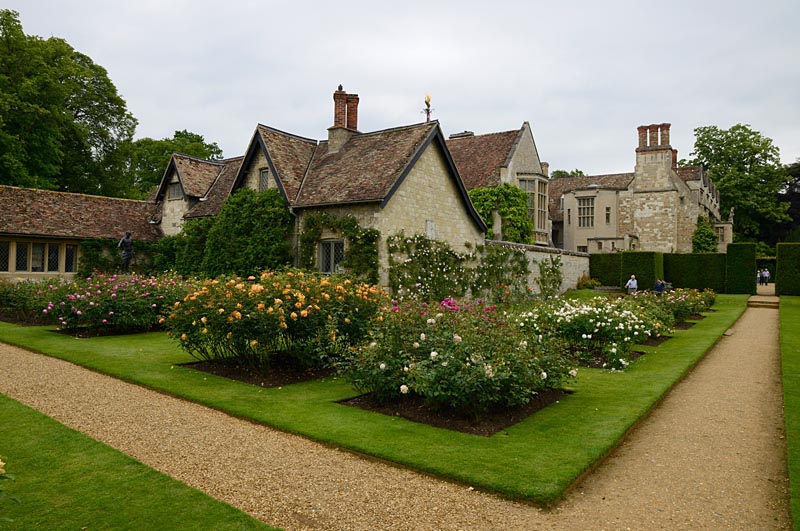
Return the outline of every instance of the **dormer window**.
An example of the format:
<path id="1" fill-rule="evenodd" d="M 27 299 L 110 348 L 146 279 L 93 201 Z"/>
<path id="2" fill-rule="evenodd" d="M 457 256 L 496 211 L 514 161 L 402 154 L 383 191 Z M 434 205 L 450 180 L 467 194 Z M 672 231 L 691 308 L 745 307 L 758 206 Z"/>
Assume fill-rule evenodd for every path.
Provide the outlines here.
<path id="1" fill-rule="evenodd" d="M 179 182 L 177 182 L 168 184 L 167 197 L 169 200 L 182 199 L 183 196 L 181 186 Z"/>

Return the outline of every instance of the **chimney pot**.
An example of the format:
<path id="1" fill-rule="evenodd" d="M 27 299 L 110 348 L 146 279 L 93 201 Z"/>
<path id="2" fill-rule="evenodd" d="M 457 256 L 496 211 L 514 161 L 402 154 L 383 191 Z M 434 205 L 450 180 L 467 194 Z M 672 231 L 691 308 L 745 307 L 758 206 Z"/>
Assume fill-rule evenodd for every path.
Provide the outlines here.
<path id="1" fill-rule="evenodd" d="M 342 86 L 340 84 L 338 90 L 334 92 L 333 96 L 334 102 L 334 127 L 345 127 L 346 123 L 346 104 L 347 94 L 342 90 Z"/>
<path id="2" fill-rule="evenodd" d="M 655 147 L 659 145 L 659 126 L 654 124 L 649 126 L 649 147 Z"/>
<path id="3" fill-rule="evenodd" d="M 358 108 L 359 98 L 357 94 L 347 94 L 346 99 L 346 126 L 348 129 L 357 130 L 358 112 Z"/>
<path id="4" fill-rule="evenodd" d="M 638 127 L 639 148 L 643 148 L 647 147 L 647 126 L 643 125 Z"/>
<path id="5" fill-rule="evenodd" d="M 661 135 L 661 146 L 670 146 L 670 128 L 671 124 L 667 123 L 662 123 L 659 127 Z"/>

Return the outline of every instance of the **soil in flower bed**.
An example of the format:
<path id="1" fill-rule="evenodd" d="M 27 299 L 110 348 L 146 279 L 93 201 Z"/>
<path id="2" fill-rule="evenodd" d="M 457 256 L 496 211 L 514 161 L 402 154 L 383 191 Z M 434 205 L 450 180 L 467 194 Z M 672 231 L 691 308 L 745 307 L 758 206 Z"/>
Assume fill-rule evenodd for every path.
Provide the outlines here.
<path id="1" fill-rule="evenodd" d="M 409 396 L 395 403 L 382 405 L 375 403 L 369 395 L 363 395 L 341 402 L 342 404 L 392 416 L 398 416 L 416 422 L 436 427 L 482 436 L 491 436 L 527 418 L 531 415 L 567 396 L 567 392 L 560 390 L 549 390 L 539 394 L 528 404 L 514 408 L 504 408 L 491 411 L 477 419 L 460 416 L 454 412 L 442 412 L 426 406 L 420 397 Z M 240 365 L 234 360 L 229 361 L 197 362 L 184 365 L 185 367 L 261 387 L 277 387 L 334 376 L 335 369 L 312 369 L 300 370 L 277 366 L 262 374 Z"/>
<path id="2" fill-rule="evenodd" d="M 331 368 L 321 369 L 299 369 L 274 365 L 269 371 L 260 372 L 241 365 L 235 360 L 224 360 L 222 361 L 205 361 L 189 363 L 182 366 L 199 371 L 265 388 L 280 387 L 306 381 L 322 379 L 334 375 L 335 371 Z"/>
<path id="3" fill-rule="evenodd" d="M 342 404 L 392 416 L 397 416 L 419 423 L 469 434 L 488 437 L 524 420 L 533 414 L 566 397 L 569 393 L 562 390 L 548 390 L 540 393 L 527 404 L 512 408 L 497 408 L 486 413 L 478 418 L 464 417 L 456 412 L 440 411 L 427 406 L 420 396 L 408 395 L 399 401 L 382 405 L 373 401 L 370 395 L 363 395 L 341 402 Z"/>

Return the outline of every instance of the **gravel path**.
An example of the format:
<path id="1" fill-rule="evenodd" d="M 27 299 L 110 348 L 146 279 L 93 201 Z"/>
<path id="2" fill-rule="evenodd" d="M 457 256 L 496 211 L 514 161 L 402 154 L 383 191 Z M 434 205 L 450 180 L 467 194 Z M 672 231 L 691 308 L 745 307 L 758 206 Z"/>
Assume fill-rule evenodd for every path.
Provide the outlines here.
<path id="1" fill-rule="evenodd" d="M 790 530 L 778 338 L 777 309 L 751 307 L 708 355 L 625 440 L 618 448 L 552 512 L 514 503 L 427 476 L 331 448 L 89 371 L 59 360 L 0 344 L 0 391 L 148 465 L 287 531 L 464 530 L 486 531 L 637 530 Z"/>

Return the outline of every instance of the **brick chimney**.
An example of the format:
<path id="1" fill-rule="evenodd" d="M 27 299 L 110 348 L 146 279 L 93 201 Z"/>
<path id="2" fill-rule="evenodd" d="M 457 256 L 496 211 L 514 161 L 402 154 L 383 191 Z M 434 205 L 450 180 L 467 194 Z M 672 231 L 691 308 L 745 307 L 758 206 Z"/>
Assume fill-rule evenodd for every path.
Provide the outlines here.
<path id="1" fill-rule="evenodd" d="M 358 112 L 358 106 L 359 98 L 357 94 L 347 94 L 343 89 L 341 84 L 333 94 L 334 104 L 334 124 L 328 130 L 328 153 L 337 152 L 357 130 Z"/>
<path id="2" fill-rule="evenodd" d="M 671 124 L 666 123 L 660 124 L 644 125 L 637 127 L 639 145 L 636 151 L 666 149 L 671 149 L 670 142 L 670 130 Z"/>
<path id="3" fill-rule="evenodd" d="M 359 98 L 357 94 L 347 94 L 346 99 L 346 128 L 353 130 L 357 130 L 358 112 L 358 108 Z"/>

